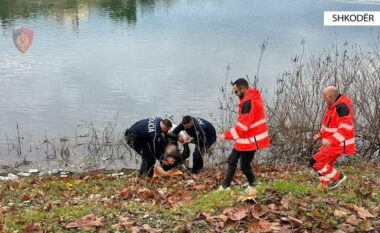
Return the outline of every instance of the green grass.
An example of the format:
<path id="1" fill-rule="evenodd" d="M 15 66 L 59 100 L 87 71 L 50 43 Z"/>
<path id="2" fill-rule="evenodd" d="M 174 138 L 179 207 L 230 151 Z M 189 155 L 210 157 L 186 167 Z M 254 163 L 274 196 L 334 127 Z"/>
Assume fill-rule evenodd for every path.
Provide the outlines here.
<path id="1" fill-rule="evenodd" d="M 237 199 L 243 194 L 243 188 L 235 187 L 229 192 L 215 192 L 212 188 L 201 191 L 189 191 L 192 200 L 170 207 L 165 206 L 150 200 L 141 202 L 131 199 L 120 201 L 119 206 L 105 207 L 101 201 L 102 198 L 111 198 L 124 188 L 133 184 L 141 188 L 145 187 L 153 190 L 165 187 L 174 194 L 184 188 L 185 183 L 182 179 L 172 180 L 162 180 L 158 182 L 144 181 L 146 182 L 131 181 L 132 176 L 126 176 L 122 178 L 92 178 L 84 182 L 76 177 L 68 179 L 49 178 L 41 180 L 31 178 L 10 186 L 4 183 L 0 183 L 0 209 L 6 207 L 9 211 L 3 211 L 5 224 L 9 230 L 23 232 L 25 227 L 34 222 L 41 223 L 43 229 L 53 232 L 60 232 L 65 231 L 64 224 L 92 213 L 98 216 L 104 216 L 107 220 L 107 229 L 111 231 L 111 226 L 118 222 L 118 216 L 126 215 L 140 224 L 147 223 L 153 226 L 159 226 L 164 229 L 174 229 L 173 223 L 184 227 L 187 222 L 193 221 L 199 213 L 208 213 L 214 216 L 221 214 L 225 208 L 231 206 L 244 205 L 244 203 L 238 203 Z M 319 227 L 324 221 L 335 230 L 344 219 L 331 218 L 331 213 L 335 210 L 323 200 L 333 199 L 342 204 L 347 203 L 369 207 L 380 205 L 379 168 L 364 166 L 348 166 L 341 169 L 350 177 L 342 187 L 327 193 L 317 187 L 318 177 L 312 176 L 307 168 L 301 166 L 297 172 L 286 172 L 270 173 L 270 175 L 258 174 L 260 182 L 256 189 L 258 194 L 256 200 L 264 204 L 271 203 L 274 198 L 289 199 L 289 208 L 287 212 L 291 217 L 297 214 L 300 199 L 307 202 L 309 211 L 315 209 L 319 211 L 322 219 L 315 219 L 312 225 Z M 375 186 L 372 196 L 366 198 L 357 193 L 363 179 L 361 174 L 364 169 Z M 226 232 L 233 232 L 247 228 L 247 222 L 239 222 L 225 228 Z M 206 223 L 198 220 L 193 228 L 200 232 L 213 228 Z M 90 194 L 100 194 L 100 199 L 91 201 L 89 199 Z M 54 207 L 47 211 L 42 208 L 48 203 L 53 203 Z M 20 199 L 25 195 L 33 197 L 29 202 L 24 202 Z M 310 218 L 310 212 L 304 214 L 304 218 Z M 74 205 L 71 201 L 75 198 L 79 199 Z M 8 203 L 12 202 L 14 206 L 12 211 Z M 203 177 L 196 182 L 203 183 Z M 246 179 L 240 175 L 238 179 Z M 82 232 L 79 230 L 70 232 Z M 272 174 L 282 174 L 277 176 Z"/>
<path id="2" fill-rule="evenodd" d="M 213 213 L 218 210 L 222 209 L 233 204 L 236 200 L 238 196 L 239 190 L 234 189 L 230 191 L 214 191 L 204 194 L 200 195 L 193 201 L 189 203 L 185 204 L 170 211 L 171 214 L 175 215 L 192 216 L 198 213 L 206 212 Z"/>
<path id="3" fill-rule="evenodd" d="M 278 193 L 283 194 L 293 194 L 298 197 L 301 196 L 305 195 L 312 192 L 317 192 L 317 189 L 308 185 L 300 184 L 294 181 L 276 181 L 273 183 L 273 187 Z"/>

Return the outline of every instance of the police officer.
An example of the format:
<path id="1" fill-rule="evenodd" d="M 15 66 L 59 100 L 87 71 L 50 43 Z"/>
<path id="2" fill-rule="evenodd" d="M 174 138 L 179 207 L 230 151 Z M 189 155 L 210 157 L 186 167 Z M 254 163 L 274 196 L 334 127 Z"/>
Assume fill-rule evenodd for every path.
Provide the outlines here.
<path id="1" fill-rule="evenodd" d="M 182 121 L 171 133 L 178 136 L 181 131 L 185 130 L 188 135 L 193 138 L 191 142 L 195 144 L 195 149 L 193 155 L 193 166 L 191 172 L 194 174 L 198 173 L 203 167 L 203 160 L 202 155 L 215 143 L 216 139 L 216 131 L 213 125 L 209 122 L 201 118 L 198 118 L 187 115 L 188 116 L 184 116 Z M 178 141 L 183 142 L 183 138 L 179 137 Z"/>
<path id="2" fill-rule="evenodd" d="M 157 158 L 158 161 L 164 153 L 169 140 L 167 133 L 172 128 L 172 124 L 170 120 L 156 117 L 158 118 L 150 118 L 141 120 L 133 124 L 130 128 L 126 130 L 125 135 L 125 139 L 128 145 L 132 147 L 136 152 L 142 156 L 142 161 L 139 173 L 141 177 L 142 176 L 147 176 L 152 177 L 154 172 L 153 168 Z"/>

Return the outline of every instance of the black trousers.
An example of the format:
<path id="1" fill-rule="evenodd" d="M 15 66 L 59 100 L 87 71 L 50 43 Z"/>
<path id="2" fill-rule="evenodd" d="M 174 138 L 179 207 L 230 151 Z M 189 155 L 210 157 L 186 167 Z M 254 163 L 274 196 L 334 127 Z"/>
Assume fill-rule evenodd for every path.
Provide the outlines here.
<path id="1" fill-rule="evenodd" d="M 251 163 L 254 157 L 256 151 L 238 151 L 234 149 L 233 149 L 227 160 L 228 164 L 228 167 L 226 176 L 223 182 L 223 187 L 225 188 L 229 187 L 231 183 L 236 172 L 237 166 L 237 164 L 240 158 L 240 168 L 246 177 L 248 181 L 249 185 L 254 186 L 255 184 L 256 179 L 254 173 L 252 172 Z"/>
<path id="2" fill-rule="evenodd" d="M 142 162 L 140 167 L 139 174 L 140 176 L 144 176 L 153 177 L 154 171 L 154 166 L 156 161 L 156 157 L 155 157 L 153 152 L 152 152 L 148 143 L 140 142 L 139 141 L 135 135 L 127 130 L 125 133 L 125 138 L 127 142 L 127 144 L 139 154 L 142 158 Z"/>
<path id="3" fill-rule="evenodd" d="M 135 151 L 138 153 L 142 156 L 142 162 L 140 167 L 139 174 L 140 176 L 144 176 L 153 177 L 154 171 L 154 166 L 156 162 L 156 159 L 152 152 L 150 150 L 147 144 L 146 147 L 143 149 L 139 151 Z"/>
<path id="4" fill-rule="evenodd" d="M 210 140 L 208 143 L 204 143 L 202 140 L 199 144 L 200 145 L 195 144 L 195 149 L 193 155 L 193 166 L 191 172 L 191 173 L 196 174 L 200 172 L 204 165 L 203 156 L 215 142 L 216 141 L 216 137 L 211 139 Z"/>
<path id="5" fill-rule="evenodd" d="M 200 147 L 196 146 L 194 151 L 193 154 L 193 166 L 191 170 L 191 173 L 196 174 L 200 172 L 200 171 L 203 167 L 204 166 L 203 155 L 205 152 L 206 151 L 202 148 L 198 148 Z"/>

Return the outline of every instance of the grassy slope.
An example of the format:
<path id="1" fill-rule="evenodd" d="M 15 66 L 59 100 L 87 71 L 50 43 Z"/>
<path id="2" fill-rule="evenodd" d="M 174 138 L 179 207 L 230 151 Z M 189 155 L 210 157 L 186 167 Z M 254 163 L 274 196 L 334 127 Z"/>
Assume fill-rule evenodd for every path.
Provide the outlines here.
<path id="1" fill-rule="evenodd" d="M 197 177 L 186 175 L 170 178 L 152 179 L 137 179 L 133 173 L 119 178 L 108 177 L 99 173 L 84 175 L 77 175 L 64 179 L 55 177 L 39 178 L 30 178 L 19 181 L 4 183 L 0 183 L 0 192 L 2 216 L 0 214 L 0 225 L 5 224 L 7 231 L 18 230 L 24 232 L 34 228 L 41 229 L 51 232 L 69 231 L 63 227 L 68 223 L 90 213 L 100 217 L 104 217 L 106 225 L 101 229 L 111 231 L 119 228 L 116 224 L 120 222 L 120 216 L 127 217 L 138 227 L 145 223 L 168 232 L 175 231 L 182 232 L 186 227 L 195 232 L 216 229 L 215 225 L 208 219 L 199 214 L 204 213 L 217 219 L 226 207 L 233 206 L 241 208 L 259 205 L 275 207 L 272 214 L 266 217 L 267 221 L 280 223 L 284 227 L 290 227 L 297 230 L 322 231 L 332 231 L 342 227 L 346 221 L 347 216 L 340 217 L 334 216 L 335 209 L 343 208 L 349 211 L 349 215 L 356 215 L 355 206 L 364 207 L 376 216 L 380 203 L 380 166 L 363 164 L 341 167 L 349 178 L 343 187 L 326 193 L 316 187 L 318 183 L 317 178 L 306 166 L 281 166 L 256 168 L 260 182 L 257 188 L 256 203 L 251 203 L 237 201 L 244 191 L 238 186 L 246 181 L 239 173 L 234 181 L 236 185 L 231 192 L 213 192 L 221 181 L 223 177 L 223 172 L 216 170 L 205 171 Z M 240 221 L 229 221 L 224 224 L 222 231 L 233 232 L 240 230 L 247 231 L 258 220 L 251 217 L 247 217 Z M 358 220 L 358 224 L 352 224 L 350 230 L 370 229 L 374 230 L 379 228 L 377 217 L 368 220 Z M 279 219 L 286 216 L 295 217 L 303 222 L 299 226 Z M 80 232 L 80 229 L 71 229 L 71 232 Z"/>

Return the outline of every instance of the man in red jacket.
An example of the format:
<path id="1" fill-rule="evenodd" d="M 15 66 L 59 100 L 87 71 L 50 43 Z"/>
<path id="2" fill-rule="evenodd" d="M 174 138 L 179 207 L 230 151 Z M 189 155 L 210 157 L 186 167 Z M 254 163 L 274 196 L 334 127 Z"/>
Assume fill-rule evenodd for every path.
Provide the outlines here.
<path id="1" fill-rule="evenodd" d="M 351 100 L 345 95 L 340 94 L 337 88 L 332 86 L 329 86 L 323 90 L 323 98 L 327 105 L 327 106 L 323 117 L 321 131 L 314 136 L 314 140 L 322 140 L 322 144 L 319 150 L 310 161 L 310 166 L 320 174 L 320 187 L 324 189 L 332 189 L 338 187 L 347 177 L 333 167 L 337 158 L 342 154 L 353 155 L 355 154 L 355 145 L 354 122 L 352 104 Z"/>
<path id="2" fill-rule="evenodd" d="M 220 139 L 233 140 L 235 141 L 233 149 L 228 159 L 228 170 L 224 181 L 219 190 L 229 189 L 232 180 L 236 172 L 237 164 L 240 158 L 240 168 L 247 178 L 249 186 L 248 190 L 255 186 L 255 177 L 252 171 L 250 163 L 253 159 L 256 150 L 267 148 L 270 146 L 270 141 L 268 133 L 264 110 L 264 104 L 259 91 L 249 87 L 248 81 L 242 78 L 237 80 L 233 84 L 233 90 L 239 99 L 238 112 L 238 121 L 236 125 L 219 136 Z"/>

